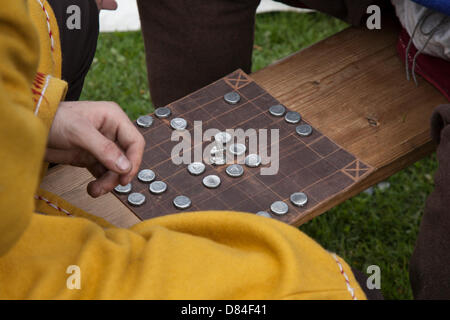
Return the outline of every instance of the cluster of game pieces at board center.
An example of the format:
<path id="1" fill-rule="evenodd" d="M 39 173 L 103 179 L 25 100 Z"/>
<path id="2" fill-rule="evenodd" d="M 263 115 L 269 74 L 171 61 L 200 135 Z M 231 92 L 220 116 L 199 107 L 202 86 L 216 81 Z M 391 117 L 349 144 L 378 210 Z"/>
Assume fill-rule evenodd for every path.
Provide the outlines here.
<path id="1" fill-rule="evenodd" d="M 247 148 L 244 144 L 236 143 L 231 144 L 228 148 L 225 148 L 233 138 L 228 132 L 219 132 L 215 137 L 215 145 L 211 150 L 210 164 L 218 166 L 226 164 L 226 157 L 224 152 L 228 152 L 235 156 L 239 156 L 245 154 Z M 165 192 L 168 187 L 166 183 L 162 181 L 155 180 L 156 174 L 150 169 L 143 169 L 138 173 L 138 178 L 141 182 L 149 184 L 149 191 L 153 194 L 159 195 Z M 275 117 L 283 117 L 287 123 L 294 124 L 298 124 L 302 118 L 298 112 L 292 111 L 287 111 L 283 105 L 279 104 L 269 107 L 269 113 Z M 116 186 L 115 191 L 120 194 L 129 194 L 128 199 L 129 204 L 135 206 L 142 206 L 146 200 L 145 194 L 135 192 L 131 193 L 132 189 L 132 183 L 125 186 L 120 185 Z M 182 210 L 187 209 L 193 204 L 189 197 L 180 194 L 173 199 L 173 203 L 176 208 Z M 306 194 L 302 192 L 291 193 L 290 200 L 292 204 L 298 207 L 303 207 L 308 203 L 308 198 Z M 282 201 L 276 201 L 270 206 L 270 210 L 273 214 L 280 215 L 284 215 L 288 213 L 289 209 L 287 204 Z M 216 175 L 207 175 L 202 181 L 205 187 L 211 189 L 215 189 L 219 187 L 221 183 L 220 177 Z M 205 163 L 200 162 L 194 162 L 188 165 L 187 170 L 191 175 L 198 176 L 204 173 L 206 169 Z M 243 176 L 244 172 L 244 168 L 239 164 L 231 164 L 225 170 L 228 176 L 236 178 Z M 252 168 L 260 167 L 262 161 L 260 156 L 256 154 L 250 154 L 245 157 L 245 166 Z M 174 118 L 169 122 L 173 130 L 183 130 L 187 128 L 187 121 L 182 118 Z M 153 117 L 149 115 L 145 115 L 137 118 L 137 125 L 143 128 L 147 128 L 151 127 L 154 121 Z M 312 127 L 307 124 L 302 124 L 297 126 L 295 130 L 298 135 L 302 137 L 306 137 L 312 135 Z M 237 104 L 241 99 L 239 93 L 233 91 L 224 95 L 224 99 L 228 104 L 233 105 Z M 162 107 L 156 109 L 154 113 L 157 118 L 162 119 L 170 117 L 172 113 L 168 107 Z M 256 215 L 271 217 L 270 213 L 266 211 L 259 211 Z"/>

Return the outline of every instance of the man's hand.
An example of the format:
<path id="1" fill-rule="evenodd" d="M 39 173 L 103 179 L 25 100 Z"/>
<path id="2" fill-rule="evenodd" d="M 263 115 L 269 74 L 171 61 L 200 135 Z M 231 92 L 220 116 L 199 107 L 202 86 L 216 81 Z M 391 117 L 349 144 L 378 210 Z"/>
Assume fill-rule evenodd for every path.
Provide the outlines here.
<path id="1" fill-rule="evenodd" d="M 108 10 L 116 10 L 117 8 L 117 2 L 114 0 L 96 0 L 96 1 L 99 11 L 103 9 Z"/>
<path id="2" fill-rule="evenodd" d="M 145 142 L 142 136 L 119 106 L 112 102 L 62 102 L 58 109 L 49 135 L 46 156 L 45 160 L 52 163 L 67 164 L 87 168 L 97 179 L 88 184 L 88 193 L 93 197 L 98 197 L 110 191 L 119 183 L 123 185 L 128 184 L 136 174 L 141 163 Z"/>

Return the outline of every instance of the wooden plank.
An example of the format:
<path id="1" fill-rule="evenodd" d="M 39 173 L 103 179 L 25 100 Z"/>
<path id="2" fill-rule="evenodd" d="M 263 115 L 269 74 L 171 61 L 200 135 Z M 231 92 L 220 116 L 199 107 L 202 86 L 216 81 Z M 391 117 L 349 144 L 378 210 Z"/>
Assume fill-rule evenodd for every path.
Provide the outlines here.
<path id="1" fill-rule="evenodd" d="M 117 226 L 127 228 L 139 222 L 139 219 L 111 193 L 105 195 L 100 198 L 96 199 L 89 196 L 86 190 L 88 183 L 93 180 L 92 175 L 86 169 L 68 166 L 57 166 L 49 170 L 41 185 L 42 188 L 60 196 L 69 202 L 89 213 L 94 214 L 103 218 L 109 222 Z"/>
<path id="2" fill-rule="evenodd" d="M 433 87 L 424 80 L 420 79 L 420 84 L 417 88 L 412 81 L 406 81 L 404 67 L 396 53 L 395 46 L 397 39 L 397 33 L 393 27 L 379 31 L 369 31 L 357 29 L 348 29 L 340 33 L 252 75 L 260 83 L 273 95 L 291 108 L 298 111 L 317 128 L 369 164 L 379 169 L 387 165 L 392 165 L 395 160 L 430 142 L 429 127 L 429 119 L 434 108 L 439 104 L 446 103 L 446 99 Z M 370 126 L 369 119 L 376 121 L 378 126 Z"/>
<path id="3" fill-rule="evenodd" d="M 395 27 L 388 27 L 378 31 L 372 31 L 351 28 L 316 44 L 253 74 L 253 78 L 276 98 L 292 109 L 299 111 L 307 121 L 345 148 L 376 169 L 372 174 L 355 186 L 347 193 L 322 204 L 310 215 L 292 223 L 296 225 L 300 225 L 427 155 L 434 149 L 429 132 L 429 119 L 433 109 L 438 105 L 447 102 L 438 91 L 421 78 L 419 87 L 405 80 L 404 65 L 397 56 L 395 49 L 398 31 Z M 137 222 L 137 218 L 118 200 L 112 195 L 107 195 L 94 201 L 85 192 L 86 186 L 91 177 L 87 170 L 68 167 L 58 167 L 51 170 L 43 183 L 43 187 L 60 195 L 67 200 L 92 213 L 96 214 L 121 227 L 126 227 Z"/>

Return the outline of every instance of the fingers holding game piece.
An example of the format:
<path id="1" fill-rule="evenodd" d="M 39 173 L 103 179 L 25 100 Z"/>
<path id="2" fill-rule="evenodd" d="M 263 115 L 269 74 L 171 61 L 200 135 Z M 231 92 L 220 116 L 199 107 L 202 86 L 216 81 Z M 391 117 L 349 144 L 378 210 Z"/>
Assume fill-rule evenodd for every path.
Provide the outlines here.
<path id="1" fill-rule="evenodd" d="M 87 168 L 98 180 L 89 187 L 89 193 L 94 196 L 98 196 L 113 189 L 116 184 L 127 185 L 137 173 L 141 162 L 145 144 L 143 137 L 119 106 L 112 102 L 68 102 L 61 104 L 55 117 L 49 136 L 47 148 L 46 160 L 55 163 L 69 164 Z"/>
<path id="2" fill-rule="evenodd" d="M 102 163 L 97 162 L 92 165 L 87 167 L 87 168 L 92 175 L 97 179 L 104 175 L 108 170 L 101 164 Z"/>
<path id="3" fill-rule="evenodd" d="M 129 161 L 131 165 L 131 170 L 126 174 L 122 176 L 120 180 L 121 184 L 128 184 L 131 180 L 137 173 L 141 164 L 145 146 L 145 140 L 141 134 L 131 122 L 128 118 L 124 112 L 125 119 L 120 124 L 117 132 L 117 139 L 119 144 L 124 151 L 126 156 Z"/>
<path id="4" fill-rule="evenodd" d="M 145 145 L 145 141 L 142 135 L 133 124 L 124 111 L 115 102 L 106 102 L 103 106 L 104 118 L 100 129 L 102 134 L 107 138 L 117 144 L 120 149 L 123 153 L 124 158 L 122 160 L 126 159 L 130 165 L 129 171 L 117 171 L 110 167 L 107 168 L 120 174 L 120 183 L 124 185 L 129 183 L 138 171 L 141 163 Z M 116 159 L 120 162 L 120 157 Z"/>
<path id="5" fill-rule="evenodd" d="M 73 138 L 75 143 L 92 154 L 97 160 L 103 164 L 106 168 L 119 174 L 126 174 L 130 172 L 132 168 L 132 164 L 116 143 L 109 139 L 101 133 L 93 126 L 86 122 L 79 125 L 75 130 L 78 131 Z"/>

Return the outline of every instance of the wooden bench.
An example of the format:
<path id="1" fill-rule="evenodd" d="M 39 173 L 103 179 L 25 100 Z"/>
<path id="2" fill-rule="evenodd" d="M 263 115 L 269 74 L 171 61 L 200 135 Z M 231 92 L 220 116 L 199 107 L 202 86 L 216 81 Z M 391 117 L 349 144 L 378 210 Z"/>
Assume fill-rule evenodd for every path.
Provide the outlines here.
<path id="1" fill-rule="evenodd" d="M 276 98 L 292 109 L 298 111 L 314 126 L 365 162 L 377 169 L 342 196 L 337 196 L 319 206 L 312 214 L 294 223 L 299 225 L 322 213 L 420 159 L 433 151 L 434 147 L 429 135 L 429 118 L 434 108 L 439 104 L 448 103 L 438 91 L 424 80 L 420 79 L 420 84 L 417 88 L 412 81 L 406 81 L 403 62 L 397 56 L 395 47 L 397 42 L 398 28 L 393 26 L 377 31 L 350 28 L 318 43 L 253 74 L 253 78 Z M 86 192 L 86 185 L 92 178 L 87 170 L 65 166 L 59 166 L 51 169 L 43 182 L 42 187 L 61 196 L 70 202 L 93 214 L 100 216 L 120 227 L 129 227 L 140 220 L 111 193 L 99 199 L 91 199 Z"/>

